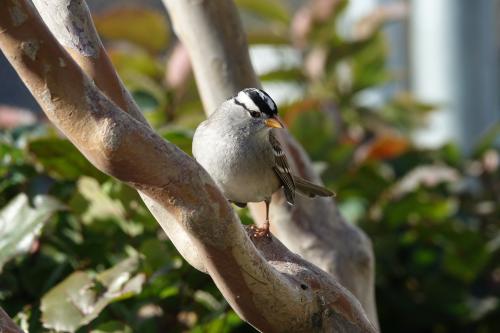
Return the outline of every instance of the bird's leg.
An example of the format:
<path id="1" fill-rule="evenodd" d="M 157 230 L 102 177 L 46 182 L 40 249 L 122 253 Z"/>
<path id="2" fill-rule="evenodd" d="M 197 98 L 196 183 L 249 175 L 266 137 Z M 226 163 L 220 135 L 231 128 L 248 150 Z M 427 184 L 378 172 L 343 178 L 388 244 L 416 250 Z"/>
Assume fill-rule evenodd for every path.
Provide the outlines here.
<path id="1" fill-rule="evenodd" d="M 256 227 L 255 225 L 250 228 L 254 231 L 253 237 L 259 238 L 265 236 L 270 237 L 270 232 L 269 230 L 270 226 L 269 215 L 270 199 L 266 199 L 265 201 L 266 207 L 266 219 L 263 227 Z"/>

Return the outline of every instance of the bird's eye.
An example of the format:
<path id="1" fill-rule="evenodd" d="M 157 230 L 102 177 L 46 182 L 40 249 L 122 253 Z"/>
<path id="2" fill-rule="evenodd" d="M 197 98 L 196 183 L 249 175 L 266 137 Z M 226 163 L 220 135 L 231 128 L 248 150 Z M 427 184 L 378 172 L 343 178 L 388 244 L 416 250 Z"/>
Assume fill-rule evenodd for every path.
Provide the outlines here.
<path id="1" fill-rule="evenodd" d="M 259 118 L 261 115 L 261 113 L 257 111 L 252 111 L 251 114 L 251 116 L 255 118 Z"/>

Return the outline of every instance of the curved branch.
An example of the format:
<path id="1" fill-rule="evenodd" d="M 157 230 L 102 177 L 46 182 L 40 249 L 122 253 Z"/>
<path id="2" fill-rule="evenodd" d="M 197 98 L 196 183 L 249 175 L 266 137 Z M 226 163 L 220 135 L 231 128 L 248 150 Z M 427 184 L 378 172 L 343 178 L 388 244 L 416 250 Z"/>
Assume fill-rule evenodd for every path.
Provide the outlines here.
<path id="1" fill-rule="evenodd" d="M 23 332 L 12 320 L 4 310 L 0 306 L 0 332 L 5 333 L 23 333 Z"/>
<path id="2" fill-rule="evenodd" d="M 147 124 L 147 122 L 133 99 L 116 72 L 109 58 L 97 33 L 86 2 L 82 0 L 32 0 L 32 1 L 48 28 L 58 41 L 85 72 L 105 94 L 123 110 L 131 115 L 140 122 Z"/>
<path id="3" fill-rule="evenodd" d="M 124 86 L 105 51 L 101 41 L 97 33 L 87 5 L 84 0 L 32 0 L 52 34 L 81 68 L 86 75 L 118 106 L 140 122 L 149 126 L 146 120 L 128 91 Z M 160 223 L 163 229 L 180 252 L 192 266 L 201 271 L 206 272 L 203 262 L 195 249 L 186 232 L 182 230 L 170 215 L 160 206 L 156 205 L 143 193 L 139 191 L 139 194 L 150 210 Z"/>
<path id="4" fill-rule="evenodd" d="M 162 214 L 154 214 L 161 219 L 164 212 L 195 248 L 200 260 L 224 296 L 239 315 L 263 332 L 302 332 L 340 330 L 356 332 L 375 332 L 356 298 L 340 285 L 328 274 L 291 253 L 275 239 L 265 239 L 254 245 L 250 240 L 234 212 L 211 179 L 197 163 L 174 145 L 163 140 L 148 126 L 126 113 L 101 92 L 51 34 L 28 0 L 2 0 L 0 4 L 0 47 L 50 119 L 97 168 L 141 191 L 150 203 L 150 207 L 160 207 Z"/>
<path id="5" fill-rule="evenodd" d="M 327 272 L 332 274 L 359 299 L 372 322 L 377 324 L 377 319 L 374 294 L 374 260 L 371 243 L 364 233 L 355 226 L 348 224 L 340 214 L 334 201 L 330 199 L 312 199 L 299 197 L 294 207 L 288 206 L 280 191 L 273 196 L 271 208 L 271 230 L 289 249 Z M 192 61 L 198 86 L 207 116 L 226 99 L 244 87 L 259 87 L 260 83 L 257 78 L 250 62 L 246 40 L 236 8 L 231 0 L 194 1 L 178 0 L 163 0 L 173 22 L 175 30 L 188 50 Z M 287 133 L 280 133 L 280 141 L 284 143 L 293 169 L 305 178 L 320 183 L 320 178 L 313 170 L 311 162 L 301 146 Z M 264 221 L 264 204 L 249 204 L 250 208 L 258 224 Z"/>

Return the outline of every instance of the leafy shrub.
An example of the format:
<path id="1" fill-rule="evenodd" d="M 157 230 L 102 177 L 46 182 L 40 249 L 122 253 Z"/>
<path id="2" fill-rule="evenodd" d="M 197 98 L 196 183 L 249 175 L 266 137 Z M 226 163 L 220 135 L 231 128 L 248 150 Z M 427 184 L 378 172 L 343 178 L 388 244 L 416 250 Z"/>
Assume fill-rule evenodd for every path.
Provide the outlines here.
<path id="1" fill-rule="evenodd" d="M 282 117 L 316 163 L 326 184 L 337 192 L 338 205 L 348 220 L 361 226 L 373 241 L 377 265 L 376 287 L 378 311 L 382 332 L 500 332 L 500 265 L 499 239 L 500 193 L 499 149 L 495 145 L 500 127 L 493 127 L 470 156 L 463 156 L 453 143 L 432 150 L 415 147 L 410 136 L 432 108 L 416 101 L 407 93 L 398 94 L 376 107 L 362 104 L 363 93 L 392 80 L 385 68 L 386 42 L 378 29 L 358 40 L 348 40 L 337 34 L 336 25 L 346 1 L 340 1 L 326 17 L 318 17 L 306 8 L 293 15 L 278 1 L 237 1 L 247 19 L 261 23 L 248 27 L 250 43 L 294 50 L 301 60 L 295 64 L 281 66 L 261 75 L 264 84 L 286 84 L 299 89 L 301 97 L 281 107 Z M 55 330 L 86 332 L 253 332 L 230 309 L 208 276 L 193 269 L 178 254 L 133 190 L 96 170 L 69 142 L 62 138 L 48 124 L 2 132 L 0 144 L 0 231 L 0 303 L 26 331 L 41 332 L 43 326 Z M 146 9 L 129 9 L 105 13 L 96 17 L 97 25 L 108 40 L 108 50 L 119 72 L 148 118 L 165 138 L 190 153 L 192 132 L 203 116 L 192 77 L 188 76 L 180 87 L 165 83 L 163 64 L 166 56 L 161 52 L 174 47 L 166 22 Z M 141 30 L 119 29 L 145 23 L 161 37 L 142 45 Z M 310 15 L 309 27 L 298 32 L 291 28 L 299 15 Z M 242 220 L 249 223 L 250 218 L 246 210 L 239 210 Z"/>

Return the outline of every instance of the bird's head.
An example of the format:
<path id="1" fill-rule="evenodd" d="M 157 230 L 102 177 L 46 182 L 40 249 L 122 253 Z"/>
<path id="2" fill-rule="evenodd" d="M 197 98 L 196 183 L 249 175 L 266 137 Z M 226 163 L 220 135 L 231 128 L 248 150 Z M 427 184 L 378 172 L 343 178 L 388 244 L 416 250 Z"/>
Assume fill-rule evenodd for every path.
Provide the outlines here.
<path id="1" fill-rule="evenodd" d="M 254 88 L 245 88 L 232 98 L 226 101 L 224 109 L 225 116 L 232 125 L 250 129 L 252 132 L 257 131 L 274 128 L 282 128 L 284 127 L 278 116 L 278 110 L 276 105 L 272 98 L 267 93 L 260 89 Z"/>

